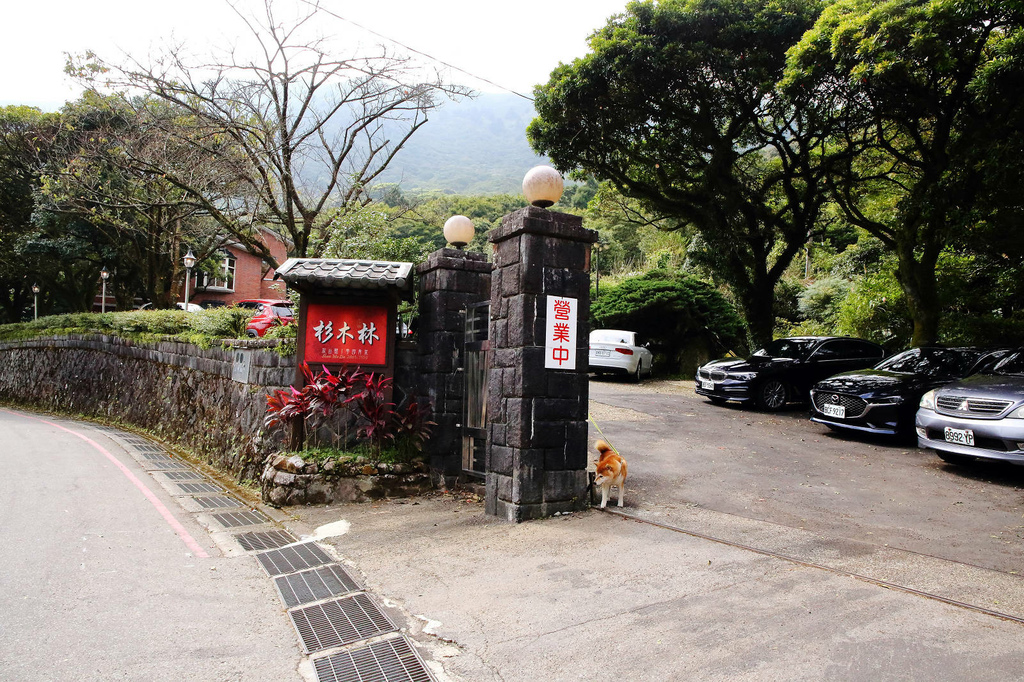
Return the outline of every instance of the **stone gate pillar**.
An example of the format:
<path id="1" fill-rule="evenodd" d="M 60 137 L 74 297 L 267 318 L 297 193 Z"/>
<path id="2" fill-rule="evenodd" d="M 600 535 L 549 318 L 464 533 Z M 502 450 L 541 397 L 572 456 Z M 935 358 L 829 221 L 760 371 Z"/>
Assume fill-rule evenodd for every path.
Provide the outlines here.
<path id="1" fill-rule="evenodd" d="M 487 454 L 486 512 L 516 522 L 587 508 L 587 463 L 589 267 L 590 245 L 597 240 L 597 232 L 582 228 L 582 218 L 531 206 L 504 216 L 501 226 L 487 235 L 494 248 L 491 288 L 490 333 L 492 354 L 487 411 L 489 438 Z M 577 300 L 576 362 L 573 370 L 545 369 L 547 297 L 569 297 Z"/>
<path id="2" fill-rule="evenodd" d="M 458 425 L 462 419 L 463 401 L 463 377 L 457 371 L 461 365 L 459 356 L 463 347 L 464 321 L 463 315 L 467 305 L 487 300 L 490 295 L 491 265 L 484 254 L 448 248 L 444 248 L 430 254 L 425 262 L 417 267 L 419 286 L 418 336 L 422 393 L 429 398 L 433 406 L 433 420 L 437 425 L 424 446 L 433 476 L 450 479 L 461 474 L 461 433 Z"/>

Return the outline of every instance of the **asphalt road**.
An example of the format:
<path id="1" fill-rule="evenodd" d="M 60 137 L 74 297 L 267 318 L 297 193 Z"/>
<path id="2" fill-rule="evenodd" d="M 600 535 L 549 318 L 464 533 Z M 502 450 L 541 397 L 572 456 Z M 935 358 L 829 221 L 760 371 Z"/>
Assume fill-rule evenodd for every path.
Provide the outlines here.
<path id="1" fill-rule="evenodd" d="M 0 494 L 0 681 L 19 682 L 126 680 L 140 681 L 269 681 L 302 680 L 296 669 L 302 657 L 295 635 L 269 579 L 250 556 L 226 556 L 208 534 L 117 442 L 85 423 L 0 409 L 0 457 L 5 475 Z"/>
<path id="2" fill-rule="evenodd" d="M 709 533 L 715 537 L 961 601 L 1024 618 L 1024 591 L 1021 543 L 1024 533 L 1024 468 L 986 462 L 967 468 L 946 464 L 932 453 L 889 438 L 838 434 L 809 421 L 804 407 L 796 405 L 773 415 L 734 405 L 716 406 L 693 393 L 691 382 L 648 381 L 639 386 L 612 380 L 591 382 L 591 416 L 631 464 L 626 500 L 632 514 L 651 521 Z"/>
<path id="3" fill-rule="evenodd" d="M 591 381 L 592 412 L 599 427 L 611 427 L 612 440 L 631 463 L 627 499 L 635 509 L 656 512 L 687 504 L 812 532 L 937 556 L 1002 571 L 1022 571 L 1021 544 L 1024 534 L 1024 467 L 984 463 L 968 468 L 946 464 L 932 453 L 889 438 L 838 434 L 808 420 L 805 406 L 793 405 L 782 413 L 767 414 L 733 404 L 717 406 L 693 393 L 691 382 L 646 382 L 639 386 L 613 381 Z"/>

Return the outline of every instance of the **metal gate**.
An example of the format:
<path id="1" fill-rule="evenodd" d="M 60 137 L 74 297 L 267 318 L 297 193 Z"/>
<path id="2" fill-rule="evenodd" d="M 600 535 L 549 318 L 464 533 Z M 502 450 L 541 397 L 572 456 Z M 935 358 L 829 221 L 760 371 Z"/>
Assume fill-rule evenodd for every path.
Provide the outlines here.
<path id="1" fill-rule="evenodd" d="M 489 301 L 468 305 L 465 317 L 463 388 L 464 403 L 462 425 L 462 469 L 465 474 L 482 477 L 486 474 L 485 459 L 487 435 L 486 424 L 487 389 L 490 364 L 489 319 Z"/>

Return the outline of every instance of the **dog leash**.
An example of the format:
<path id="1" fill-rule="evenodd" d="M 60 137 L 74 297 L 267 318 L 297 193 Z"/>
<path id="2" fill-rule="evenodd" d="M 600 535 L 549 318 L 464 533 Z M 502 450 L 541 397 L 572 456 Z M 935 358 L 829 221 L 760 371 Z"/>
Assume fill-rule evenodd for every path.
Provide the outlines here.
<path id="1" fill-rule="evenodd" d="M 614 446 L 610 441 L 610 439 L 606 436 L 588 411 L 588 419 L 595 428 L 602 438 L 612 449 L 615 454 L 619 454 L 617 450 Z"/>

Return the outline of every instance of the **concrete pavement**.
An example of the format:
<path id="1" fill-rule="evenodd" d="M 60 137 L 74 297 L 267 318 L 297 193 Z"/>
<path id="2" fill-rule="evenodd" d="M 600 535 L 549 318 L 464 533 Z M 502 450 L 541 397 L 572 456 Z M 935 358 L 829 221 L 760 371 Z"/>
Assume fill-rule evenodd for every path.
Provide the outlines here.
<path id="1" fill-rule="evenodd" d="M 594 510 L 515 526 L 484 516 L 481 502 L 454 494 L 412 501 L 389 501 L 371 505 L 291 509 L 298 531 L 343 519 L 352 524 L 348 534 L 330 540 L 371 590 L 405 612 L 441 679 L 514 682 L 589 680 L 925 680 L 1024 679 L 1024 625 L 816 568 L 767 556 Z"/>

